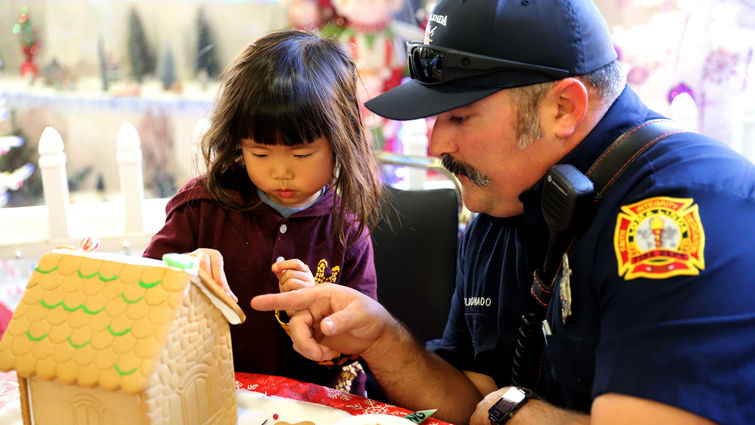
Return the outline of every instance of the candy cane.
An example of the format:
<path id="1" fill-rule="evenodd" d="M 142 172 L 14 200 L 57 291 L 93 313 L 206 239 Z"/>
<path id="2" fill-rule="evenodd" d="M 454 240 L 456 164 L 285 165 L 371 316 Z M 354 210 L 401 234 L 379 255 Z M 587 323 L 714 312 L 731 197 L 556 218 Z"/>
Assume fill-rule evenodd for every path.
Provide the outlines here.
<path id="1" fill-rule="evenodd" d="M 86 252 L 92 252 L 98 250 L 101 244 L 97 238 L 90 236 L 86 236 L 88 237 L 83 238 L 79 246 Z"/>

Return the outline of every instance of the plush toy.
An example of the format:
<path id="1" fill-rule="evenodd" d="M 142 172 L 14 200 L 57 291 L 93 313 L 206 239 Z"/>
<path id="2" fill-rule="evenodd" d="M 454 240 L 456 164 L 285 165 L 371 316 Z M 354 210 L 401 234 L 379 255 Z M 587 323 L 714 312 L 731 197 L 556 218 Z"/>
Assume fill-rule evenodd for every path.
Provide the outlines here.
<path id="1" fill-rule="evenodd" d="M 333 17 L 334 13 L 330 0 L 291 0 L 288 11 L 288 15 L 289 21 L 292 27 L 297 29 L 317 32 L 327 22 Z"/>
<path id="2" fill-rule="evenodd" d="M 403 0 L 330 0 L 337 16 L 321 29 L 324 36 L 336 38 L 348 46 L 360 72 L 368 72 L 383 81 L 384 87 L 380 87 L 381 91 L 387 90 L 399 84 L 403 72 L 405 63 L 403 41 L 394 34 L 392 22 L 394 14 L 401 8 Z"/>
<path id="3" fill-rule="evenodd" d="M 337 39 L 346 45 L 355 61 L 361 80 L 359 97 L 361 105 L 367 100 L 398 85 L 405 74 L 405 56 L 404 39 L 396 34 L 393 21 L 394 15 L 403 6 L 403 0 L 330 0 L 335 14 L 321 29 L 321 36 Z M 395 136 L 396 126 L 371 113 L 366 108 L 362 110 L 366 126 L 377 136 L 376 144 L 379 148 Z"/>

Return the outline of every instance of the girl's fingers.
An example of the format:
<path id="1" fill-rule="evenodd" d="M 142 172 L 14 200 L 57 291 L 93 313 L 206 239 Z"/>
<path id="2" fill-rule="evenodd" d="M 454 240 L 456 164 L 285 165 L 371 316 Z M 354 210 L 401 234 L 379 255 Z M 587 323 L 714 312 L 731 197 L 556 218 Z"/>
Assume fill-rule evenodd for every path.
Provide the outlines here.
<path id="1" fill-rule="evenodd" d="M 206 272 L 219 284 L 226 294 L 236 302 L 239 300 L 231 290 L 224 272 L 224 264 L 222 255 L 218 250 L 204 248 L 200 248 L 188 254 L 199 260 L 199 267 Z"/>
<path id="2" fill-rule="evenodd" d="M 309 267 L 299 259 L 290 259 L 286 260 L 280 261 L 273 263 L 272 267 L 272 271 L 278 276 L 287 270 L 293 270 L 303 272 L 309 272 Z"/>

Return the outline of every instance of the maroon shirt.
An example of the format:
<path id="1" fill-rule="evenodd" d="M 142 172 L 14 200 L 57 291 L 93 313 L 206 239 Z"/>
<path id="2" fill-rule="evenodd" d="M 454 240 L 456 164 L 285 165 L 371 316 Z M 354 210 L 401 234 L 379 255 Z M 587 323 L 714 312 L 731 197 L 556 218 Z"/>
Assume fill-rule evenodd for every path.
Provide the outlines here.
<path id="1" fill-rule="evenodd" d="M 293 350 L 291 340 L 276 320 L 272 312 L 260 312 L 250 308 L 250 299 L 259 294 L 278 292 L 278 280 L 271 270 L 271 265 L 280 257 L 287 259 L 298 258 L 309 266 L 316 279 L 349 286 L 376 299 L 376 280 L 371 239 L 366 229 L 346 252 L 332 239 L 331 232 L 335 222 L 332 210 L 336 196 L 330 187 L 313 205 L 286 218 L 264 202 L 251 211 L 239 212 L 224 208 L 205 188 L 203 178 L 195 178 L 188 182 L 166 205 L 166 224 L 152 239 L 143 256 L 160 259 L 164 253 L 187 253 L 199 248 L 214 248 L 223 254 L 225 273 L 231 289 L 238 298 L 238 303 L 248 317 L 244 324 L 231 326 L 235 371 L 279 375 L 332 387 L 341 368 L 322 366 L 303 357 Z M 363 395 L 364 376 L 352 386 L 352 392 Z M 254 189 L 247 196 L 254 204 L 259 200 Z M 359 230 L 357 224 L 351 221 L 349 235 Z M 318 265 L 324 266 L 324 274 L 318 273 Z"/>

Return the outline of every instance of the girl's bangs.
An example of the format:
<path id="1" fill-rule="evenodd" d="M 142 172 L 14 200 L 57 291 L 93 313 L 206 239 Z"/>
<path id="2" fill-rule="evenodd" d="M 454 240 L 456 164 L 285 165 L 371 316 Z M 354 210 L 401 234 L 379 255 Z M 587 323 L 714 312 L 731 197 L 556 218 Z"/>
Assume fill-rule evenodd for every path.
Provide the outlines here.
<path id="1" fill-rule="evenodd" d="M 309 143 L 326 134 L 325 128 L 330 120 L 326 111 L 329 106 L 322 103 L 314 93 L 308 93 L 298 96 L 296 91 L 286 95 L 274 94 L 269 90 L 263 94 L 258 94 L 244 104 L 248 105 L 248 109 L 240 111 L 236 123 L 242 138 L 251 138 L 257 143 L 268 145 L 282 144 L 286 146 L 292 146 Z"/>

